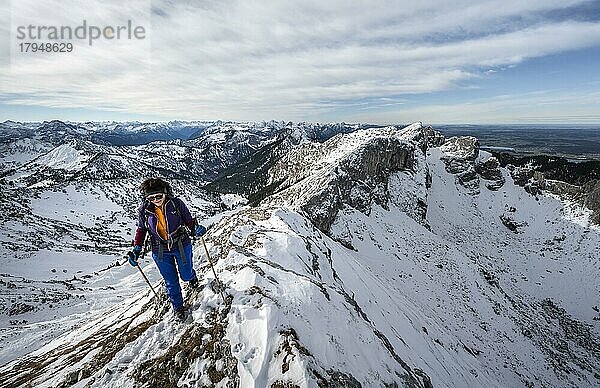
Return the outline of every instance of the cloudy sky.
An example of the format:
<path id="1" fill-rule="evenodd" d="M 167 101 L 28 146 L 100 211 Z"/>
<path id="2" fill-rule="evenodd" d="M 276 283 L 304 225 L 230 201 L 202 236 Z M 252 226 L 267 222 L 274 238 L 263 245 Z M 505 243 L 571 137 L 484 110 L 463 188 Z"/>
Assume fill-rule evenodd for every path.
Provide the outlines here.
<path id="1" fill-rule="evenodd" d="M 181 119 L 269 120 L 366 122 L 388 124 L 421 121 L 428 123 L 600 123 L 600 0 L 411 1 L 180 1 L 170 0 L 104 1 L 44 0 L 0 0 L 0 120 L 38 121 L 48 119 L 85 120 L 135 120 L 148 121 Z M 80 26 L 85 19 L 87 26 L 114 27 L 128 24 L 144 27 L 144 39 L 97 39 L 90 44 L 86 39 L 52 40 L 73 43 L 72 53 L 22 53 L 20 44 L 42 42 L 37 38 L 18 39 L 18 26 Z"/>

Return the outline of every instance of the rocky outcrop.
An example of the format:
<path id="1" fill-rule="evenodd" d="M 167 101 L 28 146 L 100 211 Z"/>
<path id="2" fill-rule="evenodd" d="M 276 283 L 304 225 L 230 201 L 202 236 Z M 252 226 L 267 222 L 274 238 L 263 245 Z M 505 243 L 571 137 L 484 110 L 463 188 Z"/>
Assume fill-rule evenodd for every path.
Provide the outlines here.
<path id="1" fill-rule="evenodd" d="M 279 160 L 269 171 L 268 185 L 275 194 L 266 199 L 266 203 L 274 205 L 284 204 L 302 211 L 319 230 L 329 234 L 338 212 L 344 208 L 354 209 L 364 214 L 369 215 L 373 205 L 378 205 L 385 209 L 389 209 L 390 197 L 388 185 L 391 176 L 401 171 L 413 173 L 422 167 L 417 167 L 416 154 L 422 155 L 422 150 L 440 143 L 443 138 L 429 127 L 424 129 L 419 122 L 400 130 L 392 127 L 363 130 L 344 135 L 339 135 L 323 143 L 305 143 Z M 418 218 L 417 222 L 424 223 L 427 204 L 422 198 L 416 205 L 419 209 L 413 210 L 409 216 Z M 422 181 L 425 188 L 426 173 L 422 173 Z"/>
<path id="2" fill-rule="evenodd" d="M 337 214 L 345 205 L 369 215 L 371 207 L 374 203 L 388 209 L 388 179 L 392 173 L 412 168 L 415 149 L 413 145 L 395 138 L 380 137 L 371 139 L 333 165 L 324 166 L 305 163 L 335 145 L 327 142 L 322 145 L 308 144 L 285 158 L 270 171 L 273 181 L 287 172 L 287 177 L 281 182 L 281 186 L 288 187 L 267 200 L 271 203 L 285 202 L 296 206 L 304 212 L 317 228 L 327 234 Z"/>
<path id="3" fill-rule="evenodd" d="M 490 190 L 495 191 L 502 187 L 504 185 L 505 181 L 501 171 L 499 162 L 496 158 L 492 156 L 482 162 L 475 164 L 475 170 L 485 182 L 486 187 Z"/>
<path id="4" fill-rule="evenodd" d="M 568 183 L 563 181 L 546 178 L 544 173 L 537 170 L 535 166 L 530 165 L 526 166 L 516 167 L 508 164 L 507 168 L 511 176 L 516 184 L 523 187 L 525 191 L 532 195 L 537 196 L 544 190 L 557 195 L 563 198 L 575 201 L 580 204 L 593 211 L 591 221 L 596 224 L 600 224 L 600 180 L 592 180 L 585 184 L 580 186 Z"/>
<path id="5" fill-rule="evenodd" d="M 506 166 L 515 184 L 521 186 L 529 193 L 537 197 L 543 189 L 567 199 L 573 200 L 593 211 L 592 222 L 600 225 L 600 178 L 600 161 L 595 160 L 585 161 L 570 161 L 565 158 L 545 155 L 521 156 L 508 153 L 494 153 L 502 166 Z"/>
<path id="6" fill-rule="evenodd" d="M 592 217 L 592 221 L 597 224 L 600 224 L 600 180 L 594 180 L 587 183 L 583 186 L 583 190 L 585 194 L 584 205 L 595 212 Z"/>
<path id="7" fill-rule="evenodd" d="M 421 122 L 417 122 L 406 127 L 401 130 L 401 136 L 406 139 L 414 142 L 423 153 L 428 149 L 434 147 L 438 147 L 444 144 L 445 138 L 441 133 L 434 130 L 431 126 L 423 127 Z"/>
<path id="8" fill-rule="evenodd" d="M 519 232 L 519 228 L 526 226 L 527 226 L 527 222 L 518 222 L 514 220 L 513 216 L 509 213 L 505 213 L 500 216 L 500 219 L 504 226 L 505 226 L 511 231 L 516 234 L 520 233 Z"/>
<path id="9" fill-rule="evenodd" d="M 510 164 L 506 166 L 506 167 L 514 183 L 524 188 L 525 191 L 534 196 L 539 195 L 544 186 L 544 177 L 543 173 L 536 171 L 534 167 L 530 165 L 522 166 L 515 166 Z"/>
<path id="10" fill-rule="evenodd" d="M 474 161 L 479 155 L 479 141 L 475 137 L 467 136 L 462 137 L 451 137 L 440 147 L 448 159 L 452 159 Z"/>
<path id="11" fill-rule="evenodd" d="M 410 168 L 414 151 L 411 147 L 396 141 L 387 141 L 382 138 L 367 145 L 357 154 L 343 162 L 336 171 L 336 175 L 318 195 L 311 198 L 301 207 L 320 230 L 328 231 L 338 211 L 345 205 L 356 209 L 365 214 L 369 214 L 372 205 L 377 204 L 384 208 L 388 208 L 389 195 L 387 182 L 391 173 Z M 323 204 L 328 204 L 328 212 L 323 212 Z"/>
<path id="12" fill-rule="evenodd" d="M 443 160 L 446 166 L 446 170 L 450 173 L 456 175 L 456 182 L 469 190 L 471 194 L 479 194 L 479 179 L 474 167 L 474 162 L 479 154 L 479 143 L 477 139 L 473 137 L 452 137 L 447 140 L 440 148 L 444 154 Z"/>
<path id="13" fill-rule="evenodd" d="M 530 168 L 526 167 L 517 167 L 509 163 L 506 167 L 510 174 L 512 179 L 513 179 L 514 183 L 522 187 L 526 185 L 533 176 L 534 170 Z"/>
<path id="14" fill-rule="evenodd" d="M 475 195 L 479 193 L 480 179 L 485 180 L 485 186 L 491 190 L 497 190 L 504 185 L 505 181 L 500 170 L 500 165 L 498 161 L 495 157 L 481 158 L 479 150 L 479 142 L 475 137 L 466 136 L 464 137 L 450 137 L 440 148 L 444 155 L 442 158 L 446 166 L 446 170 L 450 173 L 456 175 L 456 182 L 462 186 L 468 189 L 471 194 Z"/>

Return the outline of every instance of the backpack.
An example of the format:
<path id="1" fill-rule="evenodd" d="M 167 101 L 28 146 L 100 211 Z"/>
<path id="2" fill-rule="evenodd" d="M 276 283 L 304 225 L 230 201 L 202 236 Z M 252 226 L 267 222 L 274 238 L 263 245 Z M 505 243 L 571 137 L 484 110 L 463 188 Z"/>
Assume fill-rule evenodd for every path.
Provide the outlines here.
<path id="1" fill-rule="evenodd" d="M 166 194 L 171 197 L 177 214 L 182 222 L 182 224 L 178 227 L 181 228 L 185 228 L 188 235 L 191 235 L 191 232 L 185 223 L 180 208 L 179 201 L 173 196 L 169 194 Z M 148 222 L 148 218 L 147 215 L 145 211 L 147 206 L 150 202 L 145 198 L 144 197 L 143 202 L 141 207 L 142 211 L 142 215 L 144 220 L 144 225 L 148 231 L 150 229 Z"/>
<path id="2" fill-rule="evenodd" d="M 191 232 L 184 220 L 180 209 L 179 200 L 175 200 L 176 198 L 171 196 L 175 209 L 182 223 L 178 227 L 173 233 L 169 234 L 169 244 L 177 244 L 182 258 L 183 258 L 184 266 L 186 262 L 185 253 L 181 242 L 184 237 L 191 235 Z M 146 212 L 146 206 L 150 203 L 145 198 L 141 208 L 141 210 L 143 215 L 145 228 L 148 230 L 145 244 L 148 244 L 150 240 L 149 236 L 152 236 L 148 222 L 148 218 Z M 163 241 L 158 241 L 159 250 L 158 253 L 158 258 L 162 260 L 165 244 Z"/>

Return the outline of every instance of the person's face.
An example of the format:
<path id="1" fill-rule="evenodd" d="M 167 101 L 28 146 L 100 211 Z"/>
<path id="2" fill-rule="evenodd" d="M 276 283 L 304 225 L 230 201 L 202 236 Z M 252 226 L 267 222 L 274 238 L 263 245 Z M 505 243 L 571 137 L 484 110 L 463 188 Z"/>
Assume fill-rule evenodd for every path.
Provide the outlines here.
<path id="1" fill-rule="evenodd" d="M 163 193 L 159 193 L 157 194 L 153 194 L 146 197 L 147 199 L 155 205 L 158 206 L 162 206 L 165 200 L 165 194 Z"/>

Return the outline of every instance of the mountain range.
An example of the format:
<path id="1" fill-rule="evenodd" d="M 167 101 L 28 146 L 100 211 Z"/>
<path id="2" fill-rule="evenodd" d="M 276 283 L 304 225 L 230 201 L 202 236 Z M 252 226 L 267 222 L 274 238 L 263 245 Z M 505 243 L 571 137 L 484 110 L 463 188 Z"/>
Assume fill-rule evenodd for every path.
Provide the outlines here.
<path id="1" fill-rule="evenodd" d="M 165 124 L 123 123 L 53 123 L 5 123 L 0 124 L 1 172 L 0 311 L 0 386 L 105 387 L 480 387 L 515 387 L 596 386 L 600 384 L 600 254 L 597 204 L 600 188 L 591 171 L 569 183 L 547 177 L 548 163 L 508 160 L 480 148 L 478 139 L 468 136 L 446 138 L 433 128 L 416 123 L 407 126 L 295 123 L 173 122 Z M 208 227 L 205 244 L 194 242 L 194 264 L 202 276 L 200 290 L 183 290 L 191 313 L 183 324 L 173 319 L 157 270 L 147 257 L 142 266 L 160 295 L 155 297 L 135 270 L 125 265 L 121 255 L 129 249 L 140 199 L 135 189 L 144 177 L 161 174 L 172 182 L 176 193 Z M 210 254 L 218 279 L 214 277 L 206 255 Z"/>

